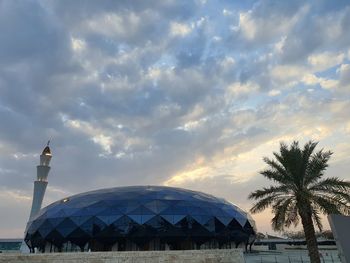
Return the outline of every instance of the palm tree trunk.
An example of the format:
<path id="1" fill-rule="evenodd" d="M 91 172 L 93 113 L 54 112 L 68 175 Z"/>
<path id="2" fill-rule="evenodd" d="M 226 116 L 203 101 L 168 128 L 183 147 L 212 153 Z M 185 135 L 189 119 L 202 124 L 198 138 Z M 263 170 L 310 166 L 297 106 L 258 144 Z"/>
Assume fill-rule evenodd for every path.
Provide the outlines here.
<path id="1" fill-rule="evenodd" d="M 310 262 L 313 263 L 321 263 L 318 248 L 317 240 L 316 238 L 315 231 L 311 215 L 311 213 L 307 213 L 303 215 L 299 215 L 301 216 L 303 228 L 305 235 L 307 246 L 309 252 Z"/>

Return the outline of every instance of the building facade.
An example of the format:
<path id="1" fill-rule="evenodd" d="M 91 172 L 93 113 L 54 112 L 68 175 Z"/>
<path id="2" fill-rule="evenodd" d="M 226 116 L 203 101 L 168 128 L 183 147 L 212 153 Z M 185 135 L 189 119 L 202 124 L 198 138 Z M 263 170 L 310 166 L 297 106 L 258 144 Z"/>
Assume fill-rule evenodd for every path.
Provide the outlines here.
<path id="1" fill-rule="evenodd" d="M 105 189 L 84 193 L 62 199 L 44 208 L 29 222 L 25 237 L 25 241 L 32 251 L 36 248 L 43 252 L 72 251 L 111 251 L 156 250 L 177 250 L 227 248 L 236 247 L 241 244 L 247 245 L 254 240 L 256 229 L 254 220 L 245 211 L 223 199 L 199 192 L 178 188 L 155 186 L 130 186 Z"/>

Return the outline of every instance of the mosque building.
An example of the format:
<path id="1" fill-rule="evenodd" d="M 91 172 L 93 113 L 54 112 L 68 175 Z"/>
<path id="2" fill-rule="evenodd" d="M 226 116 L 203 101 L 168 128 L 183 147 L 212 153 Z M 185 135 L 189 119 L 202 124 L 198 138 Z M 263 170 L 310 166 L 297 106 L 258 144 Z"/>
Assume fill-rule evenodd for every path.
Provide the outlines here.
<path id="1" fill-rule="evenodd" d="M 93 251 L 126 251 L 149 250 L 183 250 L 229 248 L 251 245 L 254 241 L 257 231 L 254 221 L 249 214 L 230 202 L 201 192 L 179 188 L 160 186 L 139 186 L 117 187 L 86 192 L 64 198 L 40 209 L 48 182 L 49 164 L 52 157 L 51 151 L 48 144 L 40 157 L 40 164 L 37 168 L 37 179 L 34 184 L 33 202 L 30 217 L 26 228 L 24 240 L 31 252 L 37 251 L 44 252 Z"/>

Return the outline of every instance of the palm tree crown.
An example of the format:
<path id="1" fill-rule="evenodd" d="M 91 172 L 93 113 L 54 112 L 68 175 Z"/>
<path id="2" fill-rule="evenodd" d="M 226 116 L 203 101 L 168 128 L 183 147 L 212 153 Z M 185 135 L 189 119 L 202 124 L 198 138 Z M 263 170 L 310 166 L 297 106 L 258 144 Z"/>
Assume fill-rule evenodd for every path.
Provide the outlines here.
<path id="1" fill-rule="evenodd" d="M 249 196 L 250 199 L 257 200 L 251 209 L 251 213 L 258 213 L 271 206 L 274 216 L 271 223 L 274 230 L 281 231 L 286 227 L 293 225 L 297 225 L 301 219 L 304 229 L 307 243 L 310 253 L 311 262 L 320 262 L 316 259 L 312 260 L 312 254 L 310 249 L 314 248 L 317 252 L 317 242 L 315 236 L 314 223 L 322 232 L 322 225 L 320 214 L 350 214 L 350 182 L 333 177 L 323 178 L 325 170 L 328 166 L 328 162 L 332 154 L 332 151 L 322 151 L 314 152 L 318 142 L 309 142 L 305 144 L 303 149 L 300 149 L 298 142 L 294 141 L 289 147 L 284 143 L 280 143 L 280 152 L 273 152 L 274 160 L 266 157 L 263 159 L 269 167 L 259 173 L 265 177 L 275 182 L 275 185 L 252 192 Z"/>

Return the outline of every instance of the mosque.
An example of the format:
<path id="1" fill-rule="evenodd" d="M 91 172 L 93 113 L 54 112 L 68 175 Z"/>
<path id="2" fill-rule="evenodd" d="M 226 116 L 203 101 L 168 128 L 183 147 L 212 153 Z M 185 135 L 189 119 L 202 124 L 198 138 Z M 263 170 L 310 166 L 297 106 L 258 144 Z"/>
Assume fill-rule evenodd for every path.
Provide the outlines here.
<path id="1" fill-rule="evenodd" d="M 29 220 L 26 227 L 24 240 L 31 253 L 38 251 L 42 253 L 80 251 L 117 251 L 162 250 L 186 250 L 232 248 L 251 245 L 254 241 L 257 231 L 254 221 L 249 214 L 230 202 L 201 192 L 179 188 L 160 186 L 135 186 L 108 188 L 78 194 L 61 199 L 41 209 L 43 199 L 48 182 L 49 166 L 52 157 L 51 150 L 48 143 L 40 156 L 40 163 L 37 167 L 37 179 L 34 183 L 33 201 Z"/>

